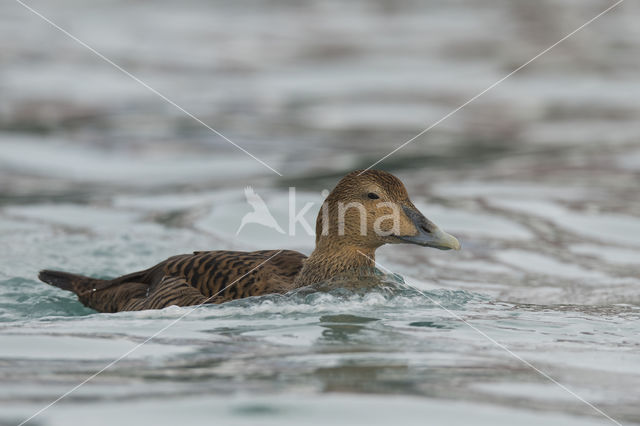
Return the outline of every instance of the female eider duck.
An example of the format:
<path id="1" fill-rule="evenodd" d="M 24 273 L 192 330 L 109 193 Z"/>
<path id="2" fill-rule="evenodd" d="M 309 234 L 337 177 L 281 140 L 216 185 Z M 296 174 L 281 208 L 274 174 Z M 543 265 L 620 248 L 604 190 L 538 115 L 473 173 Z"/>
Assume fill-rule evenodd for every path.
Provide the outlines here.
<path id="1" fill-rule="evenodd" d="M 406 243 L 443 249 L 460 249 L 460 244 L 457 239 L 441 230 L 419 212 L 410 200 L 402 182 L 390 173 L 376 170 L 353 171 L 344 177 L 324 201 L 316 220 L 316 248 L 309 257 L 292 250 L 269 250 L 249 252 L 231 251 L 204 251 L 174 256 L 148 269 L 109 280 L 97 279 L 58 271 L 42 270 L 38 276 L 44 282 L 75 293 L 84 305 L 101 312 L 114 312 L 164 308 L 171 305 L 186 306 L 208 303 L 220 303 L 245 297 L 275 293 L 284 293 L 302 287 L 325 281 L 345 274 L 374 269 L 374 250 L 385 244 Z"/>

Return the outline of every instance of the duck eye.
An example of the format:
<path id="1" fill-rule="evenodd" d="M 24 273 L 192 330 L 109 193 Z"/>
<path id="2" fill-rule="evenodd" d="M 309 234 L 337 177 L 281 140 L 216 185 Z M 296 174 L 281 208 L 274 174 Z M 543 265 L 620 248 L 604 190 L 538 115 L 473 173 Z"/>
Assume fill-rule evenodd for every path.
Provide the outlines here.
<path id="1" fill-rule="evenodd" d="M 379 199 L 380 197 L 376 194 L 372 192 L 368 193 L 368 198 L 371 199 Z"/>

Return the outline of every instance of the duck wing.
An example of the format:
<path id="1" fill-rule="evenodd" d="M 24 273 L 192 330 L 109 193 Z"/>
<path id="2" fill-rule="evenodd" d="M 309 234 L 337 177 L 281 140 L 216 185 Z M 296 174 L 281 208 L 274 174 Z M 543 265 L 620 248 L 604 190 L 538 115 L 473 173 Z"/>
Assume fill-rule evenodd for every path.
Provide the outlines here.
<path id="1" fill-rule="evenodd" d="M 277 292 L 281 293 L 293 289 L 293 281 L 302 268 L 302 262 L 307 257 L 298 252 L 289 250 L 264 250 L 252 252 L 232 251 L 214 251 L 196 252 L 190 255 L 180 255 L 167 259 L 162 267 L 162 274 L 169 276 L 177 276 L 182 277 L 192 286 L 200 291 L 204 296 L 209 297 L 216 295 L 216 302 L 221 299 L 225 301 L 240 298 Z"/>
<path id="2" fill-rule="evenodd" d="M 111 280 L 102 280 L 64 272 L 47 270 L 41 271 L 39 278 L 44 282 L 75 293 L 83 304 L 101 312 L 113 312 L 163 308 L 171 305 L 188 306 L 206 303 L 219 303 L 245 297 L 273 293 L 283 293 L 294 288 L 293 281 L 302 268 L 302 262 L 307 257 L 298 252 L 287 250 L 265 250 L 252 252 L 228 251 L 210 251 L 174 256 L 148 269 L 130 274 Z"/>

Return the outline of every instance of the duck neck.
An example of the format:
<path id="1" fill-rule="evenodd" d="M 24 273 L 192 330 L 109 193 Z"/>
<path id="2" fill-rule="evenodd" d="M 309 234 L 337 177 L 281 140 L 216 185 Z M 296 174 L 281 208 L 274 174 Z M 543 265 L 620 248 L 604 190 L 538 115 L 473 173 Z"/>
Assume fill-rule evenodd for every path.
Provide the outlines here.
<path id="1" fill-rule="evenodd" d="M 375 251 L 376 247 L 368 247 L 326 244 L 321 239 L 312 254 L 304 262 L 303 268 L 296 278 L 296 282 L 297 286 L 305 286 L 324 281 L 329 280 L 339 275 L 345 275 L 351 273 L 361 274 L 365 271 L 375 269 Z"/>

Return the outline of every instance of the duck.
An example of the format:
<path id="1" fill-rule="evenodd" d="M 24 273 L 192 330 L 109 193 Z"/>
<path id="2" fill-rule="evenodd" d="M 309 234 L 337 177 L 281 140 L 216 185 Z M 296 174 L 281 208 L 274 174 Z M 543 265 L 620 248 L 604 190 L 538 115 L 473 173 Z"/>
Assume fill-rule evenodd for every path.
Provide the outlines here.
<path id="1" fill-rule="evenodd" d="M 165 308 L 173 305 L 186 306 L 217 304 L 248 297 L 272 294 L 285 294 L 297 289 L 329 281 L 341 276 L 362 274 L 375 269 L 375 251 L 384 244 L 411 244 L 445 250 L 461 248 L 460 242 L 453 236 L 445 232 L 424 216 L 411 201 L 404 185 L 399 178 L 386 171 L 370 169 L 353 171 L 342 178 L 321 205 L 316 222 L 315 248 L 309 256 L 293 250 L 230 251 L 226 250 L 201 251 L 173 256 L 149 268 L 112 279 L 98 279 L 62 271 L 42 270 L 39 274 L 39 280 L 56 287 L 75 293 L 82 304 L 99 312 L 110 313 Z"/>

